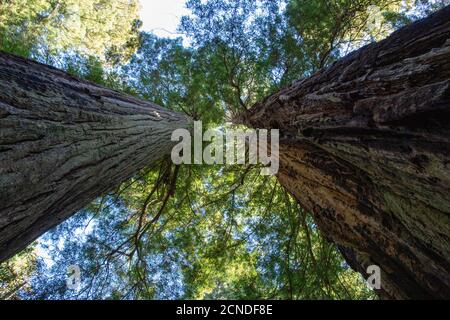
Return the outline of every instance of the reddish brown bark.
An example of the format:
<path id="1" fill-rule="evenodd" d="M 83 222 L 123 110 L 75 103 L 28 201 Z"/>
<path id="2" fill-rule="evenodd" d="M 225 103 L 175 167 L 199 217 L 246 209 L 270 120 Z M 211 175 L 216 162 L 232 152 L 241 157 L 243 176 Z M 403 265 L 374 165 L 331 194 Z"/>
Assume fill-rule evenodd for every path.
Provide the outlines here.
<path id="1" fill-rule="evenodd" d="M 59 70 L 0 52 L 0 262 L 12 256 L 45 232 L 63 221 L 98 197 L 114 188 L 122 182 L 136 174 L 140 169 L 170 152 L 172 147 L 171 136 L 173 130 L 188 127 L 189 121 L 186 117 L 141 100 L 107 89 L 86 81 L 81 81 Z"/>
<path id="2" fill-rule="evenodd" d="M 382 271 L 382 288 L 379 293 L 383 298 L 450 298 L 450 6 L 395 33 L 385 40 L 362 48 L 309 78 L 297 82 L 259 103 L 243 116 L 241 121 L 255 128 L 280 128 L 281 137 L 281 167 L 278 177 L 280 181 L 314 217 L 319 228 L 329 239 L 337 244 L 352 267 L 365 275 L 366 267 L 373 264 L 380 266 Z"/>

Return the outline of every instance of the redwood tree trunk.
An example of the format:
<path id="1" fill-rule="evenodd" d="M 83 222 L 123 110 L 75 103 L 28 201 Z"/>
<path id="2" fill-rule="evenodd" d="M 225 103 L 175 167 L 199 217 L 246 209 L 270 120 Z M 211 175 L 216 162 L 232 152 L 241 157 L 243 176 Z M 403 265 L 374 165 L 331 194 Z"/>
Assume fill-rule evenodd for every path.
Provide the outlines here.
<path id="1" fill-rule="evenodd" d="M 63 221 L 101 195 L 111 190 L 125 180 L 131 177 L 146 165 L 169 153 L 172 147 L 171 134 L 174 129 L 188 127 L 190 121 L 182 115 L 161 108 L 151 103 L 139 100 L 70 76 L 59 70 L 0 52 L 0 262 L 12 256 L 49 229 Z"/>
<path id="2" fill-rule="evenodd" d="M 309 78 L 295 83 L 254 106 L 241 121 L 255 128 L 279 128 L 282 139 L 280 147 L 281 166 L 278 179 L 314 217 L 319 228 L 328 238 L 339 246 L 350 265 L 364 275 L 368 265 L 377 265 L 382 269 L 380 295 L 385 298 L 450 298 L 450 6 L 435 14 L 398 31 L 385 40 L 362 48 Z"/>

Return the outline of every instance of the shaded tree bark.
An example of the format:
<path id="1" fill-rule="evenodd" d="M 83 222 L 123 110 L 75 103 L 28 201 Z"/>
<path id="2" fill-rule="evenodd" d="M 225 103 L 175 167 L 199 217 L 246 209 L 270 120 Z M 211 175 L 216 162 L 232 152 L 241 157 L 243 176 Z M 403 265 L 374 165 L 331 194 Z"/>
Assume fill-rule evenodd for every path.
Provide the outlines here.
<path id="1" fill-rule="evenodd" d="M 302 205 L 312 213 L 318 226 L 324 235 L 339 246 L 350 265 L 366 277 L 367 265 L 378 265 L 382 270 L 380 295 L 384 298 L 450 298 L 450 6 L 426 18 L 400 30 L 383 41 L 362 48 L 309 78 L 301 80 L 269 97 L 244 114 L 239 121 L 255 128 L 279 128 L 281 136 L 279 181 Z"/>
<path id="2" fill-rule="evenodd" d="M 141 100 L 107 89 L 86 81 L 81 81 L 59 70 L 0 52 L 0 262 L 12 256 L 45 232 L 63 221 L 101 195 L 111 190 L 125 180 L 130 178 L 146 165 L 170 153 L 173 144 L 170 140 L 172 131 L 178 128 L 187 128 L 190 122 L 186 117 Z"/>

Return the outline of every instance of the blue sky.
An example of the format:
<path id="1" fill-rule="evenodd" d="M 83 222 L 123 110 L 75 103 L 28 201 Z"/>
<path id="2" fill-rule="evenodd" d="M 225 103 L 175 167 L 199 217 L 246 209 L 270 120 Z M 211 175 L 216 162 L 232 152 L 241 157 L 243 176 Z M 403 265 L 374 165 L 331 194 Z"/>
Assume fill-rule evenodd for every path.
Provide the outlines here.
<path id="1" fill-rule="evenodd" d="M 176 28 L 182 15 L 186 14 L 187 12 L 184 5 L 186 0 L 140 0 L 141 8 L 141 19 L 143 22 L 143 26 L 142 30 L 151 32 L 161 37 L 177 37 Z"/>

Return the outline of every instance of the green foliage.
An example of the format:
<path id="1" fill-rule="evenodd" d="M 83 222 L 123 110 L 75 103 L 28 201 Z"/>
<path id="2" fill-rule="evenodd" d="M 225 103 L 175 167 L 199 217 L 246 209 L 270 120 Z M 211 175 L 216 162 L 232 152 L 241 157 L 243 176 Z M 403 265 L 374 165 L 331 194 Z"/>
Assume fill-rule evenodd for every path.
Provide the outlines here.
<path id="1" fill-rule="evenodd" d="M 37 257 L 32 245 L 30 247 L 24 250 L 8 261 L 4 263 L 0 264 L 0 300 L 9 299 L 17 299 L 19 291 L 24 292 L 28 292 L 30 289 L 30 285 L 29 281 L 30 277 L 36 269 Z"/>
<path id="2" fill-rule="evenodd" d="M 53 265 L 42 268 L 32 280 L 34 291 L 23 296 L 29 298 L 106 299 L 206 299 L 360 299 L 373 298 L 373 294 L 364 286 L 361 276 L 343 266 L 343 260 L 336 248 L 321 236 L 311 219 L 272 177 L 261 177 L 258 168 L 223 167 L 219 166 L 201 167 L 184 166 L 177 169 L 167 161 L 162 161 L 144 171 L 114 192 L 100 199 L 45 237 L 41 245 L 49 244 Z M 72 264 L 80 265 L 83 282 L 80 292 L 67 290 L 65 286 L 65 269 Z M 170 188 L 175 174 L 177 183 L 175 189 Z M 172 197 L 165 198 L 170 190 Z"/>
<path id="3" fill-rule="evenodd" d="M 227 110 L 229 118 L 233 118 L 256 102 L 262 99 L 274 90 L 294 79 L 293 74 L 298 77 L 308 72 L 304 57 L 300 44 L 281 11 L 281 1 L 225 1 L 217 0 L 207 1 L 191 0 L 186 3 L 187 8 L 191 10 L 191 15 L 183 17 L 179 29 L 191 39 L 192 47 L 196 50 L 198 55 L 197 60 L 211 86 L 211 92 L 215 93 L 221 104 Z"/>
<path id="4" fill-rule="evenodd" d="M 139 36 L 138 29 L 140 25 L 138 18 L 138 0 L 67 0 L 63 1 L 49 0 L 14 0 L 0 2 L 0 49 L 15 52 L 15 48 L 11 46 L 11 42 L 20 43 L 28 47 L 32 46 L 38 50 L 43 48 L 53 53 L 70 49 L 75 49 L 89 55 L 94 55 L 102 59 L 114 62 L 127 58 L 132 55 L 139 44 Z M 23 54 L 23 50 L 17 53 Z"/>
<path id="5" fill-rule="evenodd" d="M 318 69 L 323 67 L 340 56 L 340 50 L 345 49 L 349 46 L 352 49 L 375 40 L 380 40 L 393 31 L 393 26 L 387 18 L 393 14 L 408 10 L 414 1 L 393 0 L 319 0 L 315 1 L 301 0 L 294 0 L 289 2 L 287 9 L 287 14 L 290 24 L 294 26 L 303 40 L 303 45 L 314 66 Z"/>
<path id="6" fill-rule="evenodd" d="M 123 68 L 123 73 L 128 75 L 128 81 L 134 89 L 136 94 L 142 98 L 151 100 L 158 104 L 177 111 L 185 113 L 195 120 L 202 120 L 205 124 L 218 125 L 223 122 L 224 109 L 219 106 L 220 99 L 215 91 L 209 75 L 202 65 L 203 57 L 192 49 L 183 47 L 181 39 L 172 40 L 168 39 L 160 39 L 150 34 L 143 34 L 141 47 L 128 65 Z"/>
<path id="7" fill-rule="evenodd" d="M 37 248 L 50 259 L 35 258 L 32 247 L 0 267 L 0 297 L 33 299 L 175 299 L 372 299 L 375 295 L 366 288 L 361 276 L 348 268 L 335 245 L 328 242 L 316 227 L 312 219 L 279 184 L 275 178 L 260 176 L 258 166 L 174 166 L 167 158 L 147 167 L 129 181 L 99 199 L 40 239 Z M 137 34 L 137 1 L 86 1 L 17 0 L 0 3 L 0 48 L 53 65 L 74 75 L 151 101 L 203 121 L 204 129 L 215 127 L 227 128 L 228 122 L 272 92 L 329 64 L 347 51 L 384 36 L 394 28 L 406 23 L 438 4 L 421 1 L 413 14 L 400 6 L 400 1 L 338 0 L 329 1 L 239 0 L 190 0 L 185 3 L 191 14 L 182 18 L 179 28 L 190 44 L 184 47 L 182 39 L 162 39 L 150 34 Z M 82 289 L 77 292 L 66 289 L 66 267 L 75 264 L 81 267 Z M 380 20 L 368 25 L 368 7 L 376 4 L 381 10 Z M 132 56 L 126 64 L 123 59 Z"/>

